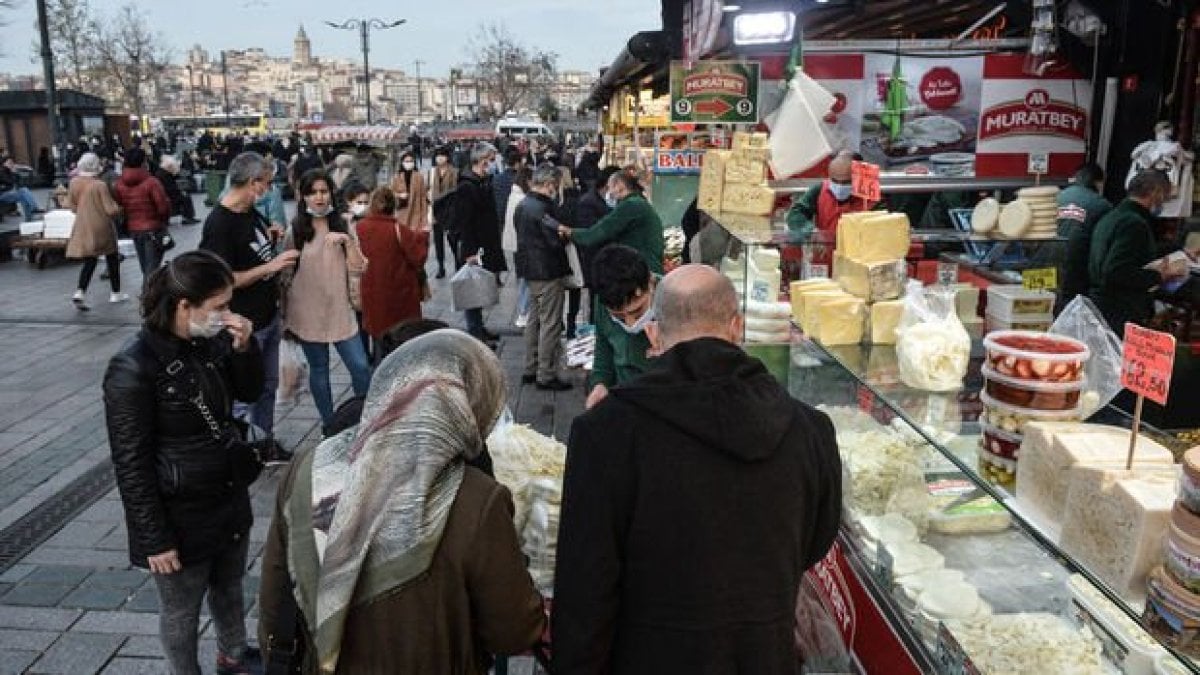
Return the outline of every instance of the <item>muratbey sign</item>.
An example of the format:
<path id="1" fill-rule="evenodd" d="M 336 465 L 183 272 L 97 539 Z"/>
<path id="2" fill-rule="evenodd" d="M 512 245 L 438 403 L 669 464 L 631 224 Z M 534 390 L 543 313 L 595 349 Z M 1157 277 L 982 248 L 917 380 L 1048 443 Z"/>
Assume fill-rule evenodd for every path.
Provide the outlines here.
<path id="1" fill-rule="evenodd" d="M 759 122 L 759 110 L 758 99 L 760 76 L 760 64 L 756 62 L 738 61 L 699 61 L 689 68 L 684 62 L 672 62 L 671 71 L 671 123 L 730 123 L 753 124 Z"/>

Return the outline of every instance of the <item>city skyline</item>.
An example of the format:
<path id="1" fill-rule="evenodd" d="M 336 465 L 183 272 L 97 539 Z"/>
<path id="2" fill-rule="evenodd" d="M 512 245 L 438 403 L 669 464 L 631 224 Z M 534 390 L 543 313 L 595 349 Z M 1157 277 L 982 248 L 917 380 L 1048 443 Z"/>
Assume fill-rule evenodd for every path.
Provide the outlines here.
<path id="1" fill-rule="evenodd" d="M 138 5 L 171 49 L 173 63 L 182 64 L 192 46 L 197 43 L 210 52 L 258 48 L 275 57 L 290 54 L 296 29 L 303 23 L 312 42 L 315 57 L 362 62 L 357 33 L 330 28 L 324 22 L 360 17 L 406 19 L 406 25 L 371 36 L 371 66 L 411 71 L 415 59 L 422 59 L 422 70 L 431 77 L 445 77 L 451 69 L 470 60 L 469 41 L 482 23 L 501 20 L 519 41 L 531 47 L 558 53 L 560 69 L 594 71 L 609 64 L 634 32 L 660 28 L 658 3 L 645 0 L 612 0 L 601 7 L 567 0 L 508 0 L 500 17 L 490 12 L 498 7 L 488 0 L 460 0 L 461 9 L 451 15 L 432 4 L 385 11 L 379 4 L 365 0 L 344 0 L 334 9 L 312 0 L 222 0 L 206 5 L 218 11 L 196 13 L 189 3 L 143 3 Z M 9 13 L 7 33 L 29 26 L 29 41 L 10 40 L 0 56 L 0 73 L 19 75 L 40 75 L 42 65 L 31 57 L 37 6 L 34 0 L 24 0 Z M 90 0 L 94 12 L 109 16 L 126 2 L 118 0 Z M 265 23 L 275 27 L 264 30 Z"/>

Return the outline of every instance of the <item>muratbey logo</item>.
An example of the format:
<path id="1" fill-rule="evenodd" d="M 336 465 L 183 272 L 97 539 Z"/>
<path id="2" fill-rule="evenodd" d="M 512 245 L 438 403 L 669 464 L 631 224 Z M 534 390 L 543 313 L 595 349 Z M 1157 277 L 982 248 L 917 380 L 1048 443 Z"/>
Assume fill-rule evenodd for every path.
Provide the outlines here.
<path id="1" fill-rule="evenodd" d="M 698 73 L 684 78 L 684 95 L 689 96 L 707 94 L 745 96 L 748 89 L 747 79 L 741 75 L 725 72 L 719 69 L 714 69 L 708 72 Z"/>
<path id="2" fill-rule="evenodd" d="M 1087 113 L 1082 107 L 1052 99 L 1050 93 L 1043 89 L 1035 89 L 1028 92 L 1023 100 L 1005 102 L 982 111 L 979 140 L 1015 135 L 1049 135 L 1081 140 L 1085 139 L 1087 132 Z"/>

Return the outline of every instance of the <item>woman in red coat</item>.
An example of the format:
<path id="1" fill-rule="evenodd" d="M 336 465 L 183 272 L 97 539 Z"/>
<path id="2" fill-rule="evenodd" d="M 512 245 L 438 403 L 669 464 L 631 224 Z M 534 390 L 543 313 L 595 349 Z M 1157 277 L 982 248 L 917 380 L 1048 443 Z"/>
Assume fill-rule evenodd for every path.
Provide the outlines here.
<path id="1" fill-rule="evenodd" d="M 394 216 L 397 202 L 394 192 L 390 188 L 380 187 L 372 194 L 368 215 L 357 223 L 357 235 L 364 255 L 371 261 L 363 275 L 361 284 L 363 327 L 376 344 L 385 331 L 400 322 L 421 318 L 421 274 L 428 252 L 429 238 L 427 229 L 413 228 L 399 223 Z"/>

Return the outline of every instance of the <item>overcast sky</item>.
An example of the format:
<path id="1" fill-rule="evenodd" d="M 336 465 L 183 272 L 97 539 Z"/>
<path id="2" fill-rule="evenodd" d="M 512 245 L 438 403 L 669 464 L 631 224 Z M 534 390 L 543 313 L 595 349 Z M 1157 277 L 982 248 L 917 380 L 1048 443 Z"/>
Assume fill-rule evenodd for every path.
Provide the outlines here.
<path id="1" fill-rule="evenodd" d="M 593 70 L 609 64 L 635 31 L 661 29 L 660 3 L 656 0 L 606 0 L 600 3 L 583 0 L 422 0 L 414 2 L 380 2 L 376 0 L 206 0 L 141 0 L 138 4 L 174 50 L 174 61 L 181 62 L 188 49 L 197 42 L 211 52 L 260 46 L 273 56 L 290 56 L 297 27 L 303 22 L 316 56 L 361 59 L 358 33 L 326 27 L 324 19 L 338 22 L 357 17 L 376 17 L 387 20 L 408 19 L 406 25 L 371 35 L 371 64 L 412 70 L 414 59 L 423 59 L 422 75 L 445 76 L 450 66 L 468 60 L 467 42 L 482 21 L 503 21 L 524 44 L 559 53 L 559 68 Z M 32 63 L 30 45 L 36 26 L 36 0 L 17 0 L 19 6 L 5 18 L 8 25 L 0 29 L 8 39 L 0 40 L 0 72 L 24 74 L 41 72 L 40 63 Z M 90 0 L 95 12 L 110 14 L 126 2 L 122 0 Z M 20 38 L 22 26 L 29 30 Z"/>

